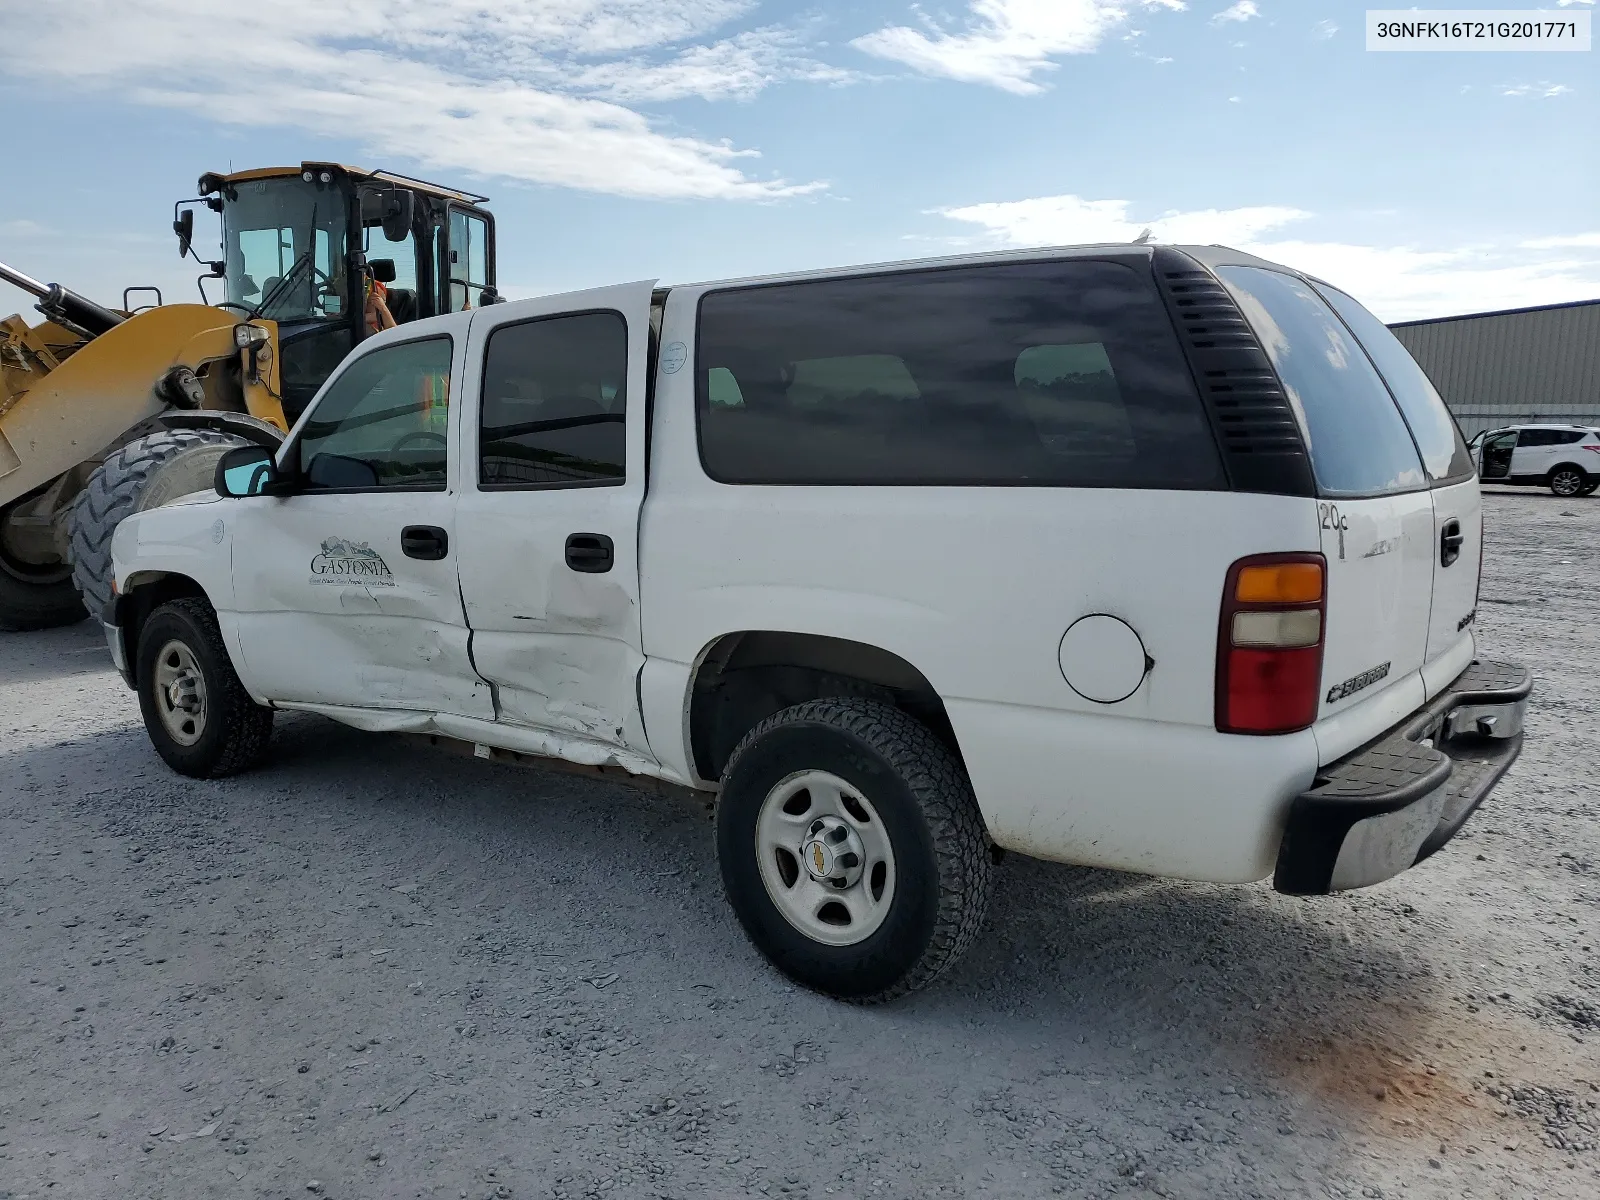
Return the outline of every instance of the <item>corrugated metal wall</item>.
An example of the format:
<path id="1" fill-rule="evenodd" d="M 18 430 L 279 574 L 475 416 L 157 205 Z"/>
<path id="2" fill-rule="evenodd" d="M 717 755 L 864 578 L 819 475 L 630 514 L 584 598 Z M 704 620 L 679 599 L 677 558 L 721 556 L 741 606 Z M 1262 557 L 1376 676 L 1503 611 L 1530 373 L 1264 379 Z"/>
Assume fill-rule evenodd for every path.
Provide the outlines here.
<path id="1" fill-rule="evenodd" d="M 1393 332 L 1429 374 L 1468 437 L 1483 429 L 1518 423 L 1543 422 L 1600 425 L 1600 300 L 1579 305 L 1396 325 Z"/>

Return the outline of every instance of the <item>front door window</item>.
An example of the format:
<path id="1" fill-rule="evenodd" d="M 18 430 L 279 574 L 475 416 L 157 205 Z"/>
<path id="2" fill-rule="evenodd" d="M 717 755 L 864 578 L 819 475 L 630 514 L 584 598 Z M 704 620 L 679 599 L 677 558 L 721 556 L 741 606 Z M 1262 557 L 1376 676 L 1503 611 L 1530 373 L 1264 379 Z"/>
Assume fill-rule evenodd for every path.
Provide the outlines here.
<path id="1" fill-rule="evenodd" d="M 396 489 L 443 491 L 446 485 L 449 384 L 452 344 L 448 337 L 436 337 L 385 347 L 360 358 L 333 382 L 318 404 L 290 455 L 306 491 Z"/>

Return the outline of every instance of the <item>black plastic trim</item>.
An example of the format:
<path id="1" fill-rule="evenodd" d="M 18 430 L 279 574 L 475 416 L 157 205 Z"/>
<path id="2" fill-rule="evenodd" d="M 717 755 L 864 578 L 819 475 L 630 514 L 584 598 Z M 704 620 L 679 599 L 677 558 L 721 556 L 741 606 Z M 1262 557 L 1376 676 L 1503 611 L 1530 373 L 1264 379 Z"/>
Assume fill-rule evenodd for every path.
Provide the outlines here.
<path id="1" fill-rule="evenodd" d="M 1291 405 L 1269 357 L 1231 294 L 1206 266 L 1174 247 L 1158 246 L 1152 250 L 1151 265 L 1157 286 L 1166 304 L 1213 429 L 1233 488 L 1239 491 L 1310 497 L 1318 495 L 1309 453 Z"/>
<path id="2" fill-rule="evenodd" d="M 1428 801 L 1437 790 L 1446 789 L 1448 798 L 1441 821 L 1425 841 L 1414 861 L 1421 861 L 1450 839 L 1498 782 L 1521 752 L 1523 734 L 1501 739 L 1468 735 L 1446 739 L 1442 726 L 1450 711 L 1469 705 L 1512 704 L 1526 699 L 1532 691 L 1532 675 L 1523 667 L 1475 661 L 1443 693 L 1382 737 L 1318 771 L 1314 786 L 1294 797 L 1274 873 L 1274 889 L 1287 894 L 1316 895 L 1327 894 L 1344 840 L 1358 822 Z"/>

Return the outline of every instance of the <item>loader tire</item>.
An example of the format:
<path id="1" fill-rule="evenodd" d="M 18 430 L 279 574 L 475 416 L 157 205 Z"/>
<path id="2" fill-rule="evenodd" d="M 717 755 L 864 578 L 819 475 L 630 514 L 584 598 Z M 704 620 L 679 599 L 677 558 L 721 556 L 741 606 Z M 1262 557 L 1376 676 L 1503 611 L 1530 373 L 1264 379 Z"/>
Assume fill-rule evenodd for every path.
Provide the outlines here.
<path id="1" fill-rule="evenodd" d="M 123 445 L 95 469 L 73 506 L 69 555 L 72 566 L 72 582 L 90 613 L 99 614 L 112 596 L 111 540 L 117 525 L 129 515 L 165 504 L 177 497 L 211 488 L 216 463 L 228 449 L 245 444 L 243 438 L 202 428 L 158 431 Z"/>
<path id="2" fill-rule="evenodd" d="M 6 535 L 6 525 L 12 514 L 11 509 L 0 510 L 0 629 L 20 631 L 41 629 L 76 623 L 83 620 L 87 614 L 70 577 L 68 564 L 56 562 L 41 564 L 30 562 L 11 552 Z"/>

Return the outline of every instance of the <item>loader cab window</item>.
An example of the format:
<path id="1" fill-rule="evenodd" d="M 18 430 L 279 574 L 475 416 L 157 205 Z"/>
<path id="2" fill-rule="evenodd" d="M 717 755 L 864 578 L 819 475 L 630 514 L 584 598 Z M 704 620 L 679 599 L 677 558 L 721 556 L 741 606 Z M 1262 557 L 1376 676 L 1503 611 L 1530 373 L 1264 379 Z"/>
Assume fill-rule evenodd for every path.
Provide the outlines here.
<path id="1" fill-rule="evenodd" d="M 397 324 L 403 324 L 434 313 L 433 307 L 422 304 L 422 294 L 419 290 L 419 243 L 414 229 L 399 241 L 390 241 L 381 226 L 386 192 L 366 190 L 362 193 L 363 216 L 363 247 L 369 263 L 391 260 L 394 270 L 394 281 L 385 283 L 386 305 Z M 426 240 L 431 244 L 431 232 Z"/>
<path id="2" fill-rule="evenodd" d="M 247 307 L 272 320 L 339 319 L 347 313 L 343 275 L 346 256 L 346 210 L 344 194 L 336 185 L 309 183 L 294 177 L 244 181 L 232 185 L 232 195 L 225 194 L 223 212 L 225 284 L 227 302 Z"/>
<path id="3" fill-rule="evenodd" d="M 484 215 L 453 207 L 449 211 L 447 241 L 442 249 L 443 269 L 440 276 L 444 283 L 443 312 L 457 312 L 480 307 L 483 290 L 493 283 L 489 273 L 491 231 Z"/>

